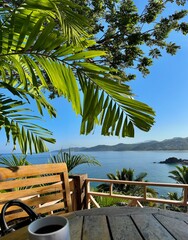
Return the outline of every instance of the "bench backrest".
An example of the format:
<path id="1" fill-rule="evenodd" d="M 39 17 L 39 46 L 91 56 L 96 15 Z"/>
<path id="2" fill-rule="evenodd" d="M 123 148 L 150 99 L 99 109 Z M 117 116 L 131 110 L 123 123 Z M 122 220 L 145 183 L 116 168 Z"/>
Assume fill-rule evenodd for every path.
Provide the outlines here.
<path id="1" fill-rule="evenodd" d="M 13 168 L 0 168 L 0 211 L 7 200 L 8 201 L 14 199 L 19 199 L 28 205 L 32 207 L 37 214 L 42 214 L 46 215 L 61 211 L 68 212 L 72 211 L 72 208 L 70 192 L 68 174 L 67 167 L 65 163 L 50 163 L 48 164 L 31 165 L 25 166 L 21 166 Z M 24 211 L 17 212 L 19 208 L 14 206 L 15 207 L 10 207 L 7 211 L 6 222 L 13 219 L 28 216 Z"/>

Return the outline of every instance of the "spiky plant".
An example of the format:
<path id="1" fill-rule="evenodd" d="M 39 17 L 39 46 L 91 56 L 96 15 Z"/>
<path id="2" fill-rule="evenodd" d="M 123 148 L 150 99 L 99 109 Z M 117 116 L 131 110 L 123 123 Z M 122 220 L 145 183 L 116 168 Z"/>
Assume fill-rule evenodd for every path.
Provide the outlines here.
<path id="1" fill-rule="evenodd" d="M 56 154 L 58 155 L 51 156 L 49 160 L 50 163 L 63 163 L 63 162 L 67 164 L 68 171 L 69 173 L 76 167 L 83 164 L 94 165 L 100 166 L 100 165 L 99 161 L 94 158 L 95 157 L 85 155 L 83 154 L 79 154 L 73 155 L 72 156 L 71 151 L 69 148 L 69 152 L 65 152 L 62 150 L 61 150 Z"/>
<path id="2" fill-rule="evenodd" d="M 0 164 L 6 167 L 10 167 L 11 168 L 13 167 L 24 166 L 32 164 L 26 159 L 28 157 L 25 155 L 17 156 L 14 154 L 13 153 L 10 157 L 6 157 L 0 156 Z"/>

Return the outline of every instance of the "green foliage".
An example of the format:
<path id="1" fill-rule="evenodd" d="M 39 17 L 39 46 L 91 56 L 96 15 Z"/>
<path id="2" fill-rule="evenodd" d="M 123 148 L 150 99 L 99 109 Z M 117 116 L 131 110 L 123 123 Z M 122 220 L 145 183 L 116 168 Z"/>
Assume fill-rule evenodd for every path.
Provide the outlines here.
<path id="1" fill-rule="evenodd" d="M 17 170 L 19 166 L 24 166 L 31 165 L 31 163 L 26 159 L 27 157 L 28 156 L 24 155 L 17 156 L 13 154 L 12 153 L 11 157 L 1 157 L 0 155 L 0 164 L 2 164 L 2 165 L 11 169 L 13 170 L 11 171 L 15 171 Z M 29 188 L 31 187 L 29 185 L 29 187 L 27 186 L 23 186 L 25 187 L 20 187 L 14 188 L 15 191 L 22 190 Z M 10 189 L 8 190 L 3 190 L 0 192 L 7 192 L 11 191 Z M 22 177 L 21 179 L 23 179 Z"/>
<path id="2" fill-rule="evenodd" d="M 108 179 L 114 180 L 135 181 L 145 181 L 144 179 L 147 175 L 147 173 L 140 173 L 139 175 L 135 177 L 134 174 L 134 169 L 130 169 L 123 168 L 122 171 L 116 171 L 116 175 L 112 173 L 108 173 L 107 175 Z M 144 194 L 144 189 L 143 187 L 138 185 L 120 184 L 113 184 L 113 192 L 124 195 L 141 196 L 145 195 Z M 129 200 L 121 199 L 110 197 L 99 197 L 95 197 L 96 201 L 98 202 L 100 206 L 107 206 L 118 205 L 118 203 L 122 202 L 123 204 L 127 204 L 131 201 Z M 96 187 L 98 192 L 109 192 L 110 185 L 108 184 L 101 184 Z M 147 188 L 147 197 L 153 198 L 158 196 L 158 194 L 155 190 L 151 188 Z M 148 206 L 155 206 L 155 204 L 150 202 L 149 203 L 145 203 L 144 201 L 143 205 Z"/>
<path id="3" fill-rule="evenodd" d="M 172 211 L 183 212 L 187 212 L 187 207 L 185 206 L 180 206 L 172 204 L 165 204 L 165 208 Z M 180 196 L 179 197 L 177 192 L 168 192 L 167 197 L 165 197 L 166 199 L 173 200 L 182 201 L 183 199 L 182 195 Z"/>
<path id="4" fill-rule="evenodd" d="M 182 200 L 182 196 L 179 197 L 177 192 L 168 192 L 168 199 L 173 200 L 180 200 L 178 201 Z"/>
<path id="5" fill-rule="evenodd" d="M 104 207 L 115 206 L 120 205 L 121 202 L 122 205 L 126 205 L 128 204 L 128 200 L 124 199 L 111 197 L 95 196 L 95 198 L 96 202 L 101 206 L 99 207 Z"/>
<path id="6" fill-rule="evenodd" d="M 27 161 L 26 156 L 27 155 L 22 156 L 24 155 L 20 156 L 17 156 L 13 154 L 12 153 L 11 157 L 4 157 L 0 156 L 0 164 L 5 165 L 3 166 L 11 168 L 14 167 L 23 166 L 30 165 L 30 162 Z"/>
<path id="7" fill-rule="evenodd" d="M 0 129 L 4 128 L 6 133 L 7 141 L 11 141 L 10 140 L 11 137 L 13 139 L 14 147 L 15 150 L 16 146 L 16 141 L 18 140 L 20 148 L 21 148 L 22 152 L 26 153 L 28 148 L 29 148 L 31 153 L 32 153 L 32 144 L 36 152 L 41 151 L 46 151 L 47 149 L 43 141 L 44 140 L 51 142 L 54 142 L 54 139 L 45 137 L 50 133 L 47 129 L 41 127 L 31 122 L 29 122 L 34 120 L 39 119 L 39 117 L 27 114 L 27 112 L 31 112 L 32 111 L 28 108 L 23 108 L 24 104 L 22 101 L 14 100 L 13 99 L 4 97 L 4 95 L 0 94 L 0 104 L 1 108 L 0 119 Z M 24 112 L 24 115 L 20 114 Z"/>
<path id="8" fill-rule="evenodd" d="M 182 167 L 178 166 L 176 166 L 176 170 L 174 170 L 169 172 L 171 175 L 168 176 L 173 179 L 178 183 L 183 184 L 188 184 L 188 167 L 184 165 Z"/>
<path id="9" fill-rule="evenodd" d="M 25 1 L 18 1 L 4 2 L 0 4 L 0 85 L 1 89 L 8 91 L 8 94 L 2 92 L 0 103 L 0 129 L 5 129 L 7 140 L 8 142 L 12 137 L 14 148 L 18 145 L 23 153 L 31 152 L 39 152 L 48 151 L 45 142 L 55 143 L 55 139 L 51 137 L 52 133 L 48 130 L 34 123 L 43 116 L 43 110 L 45 109 L 51 117 L 56 117 L 56 111 L 50 104 L 43 93 L 45 91 L 55 93 L 64 97 L 72 103 L 72 107 L 76 114 L 80 114 L 82 118 L 80 134 L 89 134 L 97 124 L 102 126 L 101 134 L 106 135 L 113 135 L 125 137 L 134 137 L 134 126 L 144 131 L 149 131 L 154 122 L 154 112 L 149 106 L 133 99 L 133 94 L 128 86 L 118 71 L 94 61 L 98 59 L 108 58 L 105 47 L 95 47 L 96 43 L 90 34 L 92 30 L 86 18 L 79 14 L 84 8 L 68 0 L 57 0 L 53 1 L 47 0 L 40 1 L 34 0 L 27 0 Z M 30 101 L 35 101 L 40 116 L 27 115 L 28 108 L 21 108 L 25 103 L 30 104 Z M 129 19 L 124 19 L 129 22 L 129 28 L 131 29 L 137 19 L 134 15 Z M 142 63 L 141 68 L 150 63 L 148 59 L 142 59 Z M 130 54 L 134 54 L 133 50 L 131 45 Z M 18 113 L 23 116 L 19 118 Z M 15 99 L 10 98 L 11 94 Z M 114 41 L 113 46 L 117 45 Z M 136 52 L 141 50 L 134 49 Z"/>
<path id="10" fill-rule="evenodd" d="M 186 21 L 188 11 L 184 5 L 186 4 L 186 0 L 158 0 L 138 1 L 130 0 L 100 0 L 96 1 L 80 0 L 73 0 L 80 5 L 85 6 L 85 8 L 80 9 L 79 13 L 86 15 L 90 18 L 90 26 L 89 31 L 95 34 L 97 43 L 92 49 L 105 49 L 108 54 L 98 61 L 103 62 L 111 67 L 123 70 L 117 74 L 127 80 L 134 79 L 139 71 L 145 76 L 150 73 L 149 69 L 155 59 L 161 57 L 164 52 L 165 51 L 173 56 L 180 47 L 175 44 L 177 43 L 169 41 L 171 31 L 181 32 L 185 36 L 188 32 L 188 24 Z M 168 10 L 174 8 L 174 12 L 168 14 Z M 139 1 L 139 8 L 137 6 Z"/>
<path id="11" fill-rule="evenodd" d="M 123 168 L 122 171 L 116 171 L 116 175 L 112 173 L 108 173 L 107 176 L 109 179 L 114 180 L 134 181 L 144 181 L 144 179 L 147 175 L 147 173 L 141 173 L 137 176 L 135 178 L 134 173 L 134 169 L 130 169 Z M 143 195 L 144 191 L 144 190 L 142 186 L 125 184 L 114 184 L 113 186 L 113 190 L 120 193 L 128 195 L 132 195 L 139 196 Z M 97 186 L 98 191 L 109 191 L 109 184 L 99 184 L 101 185 Z M 150 188 L 147 188 L 147 194 L 151 196 L 156 196 L 157 194 L 155 190 Z"/>
<path id="12" fill-rule="evenodd" d="M 183 166 L 179 167 L 181 166 L 176 166 L 176 170 L 171 171 L 168 173 L 172 174 L 168 176 L 173 179 L 178 183 L 183 184 L 188 184 L 188 167 L 184 165 Z M 177 193 L 168 193 L 168 197 L 172 200 L 182 200 L 183 197 L 181 195 L 179 198 Z M 183 211 L 187 212 L 187 206 L 175 207 L 170 205 L 168 206 L 176 211 Z"/>
<path id="13" fill-rule="evenodd" d="M 99 162 L 93 157 L 82 154 L 74 155 L 72 155 L 70 149 L 68 153 L 67 152 L 63 152 L 63 150 L 61 150 L 56 154 L 58 155 L 51 156 L 49 160 L 50 163 L 66 163 L 67 167 L 69 173 L 76 167 L 80 165 L 85 164 L 92 165 L 101 166 Z"/>

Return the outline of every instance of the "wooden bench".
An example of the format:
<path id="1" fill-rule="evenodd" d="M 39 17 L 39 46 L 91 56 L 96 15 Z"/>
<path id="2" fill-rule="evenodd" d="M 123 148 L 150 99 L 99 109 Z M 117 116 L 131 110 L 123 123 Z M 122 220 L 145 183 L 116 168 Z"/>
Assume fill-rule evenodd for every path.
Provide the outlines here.
<path id="1" fill-rule="evenodd" d="M 26 166 L 22 166 L 11 168 L 0 168 L 0 211 L 7 200 L 8 201 L 14 199 L 19 199 L 31 207 L 38 214 L 42 214 L 46 215 L 50 214 L 68 212 L 72 211 L 72 207 L 68 175 L 67 167 L 65 163 L 50 163 L 48 164 L 30 165 Z M 6 222 L 10 221 L 17 218 L 21 218 L 27 216 L 27 214 L 16 206 L 7 209 Z"/>

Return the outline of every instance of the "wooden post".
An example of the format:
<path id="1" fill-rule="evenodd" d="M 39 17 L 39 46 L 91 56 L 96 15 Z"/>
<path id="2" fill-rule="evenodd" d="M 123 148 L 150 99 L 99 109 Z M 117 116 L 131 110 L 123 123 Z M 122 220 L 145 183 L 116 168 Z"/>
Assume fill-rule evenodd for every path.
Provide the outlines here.
<path id="1" fill-rule="evenodd" d="M 188 188 L 186 187 L 184 187 L 184 192 L 183 203 L 185 207 L 185 212 L 188 212 Z"/>
<path id="2" fill-rule="evenodd" d="M 85 209 L 86 207 L 86 194 L 85 179 L 89 176 L 86 174 L 73 174 L 68 177 L 73 179 L 73 186 L 71 188 L 72 195 L 72 199 L 73 211 Z"/>
<path id="3" fill-rule="evenodd" d="M 146 201 L 147 197 L 147 185 L 145 185 L 144 188 L 144 203 Z"/>
<path id="4" fill-rule="evenodd" d="M 110 183 L 110 196 L 112 196 L 113 192 L 113 183 Z"/>
<path id="5" fill-rule="evenodd" d="M 86 181 L 86 209 L 90 209 L 91 207 L 91 201 L 89 193 L 90 191 L 90 181 Z"/>

